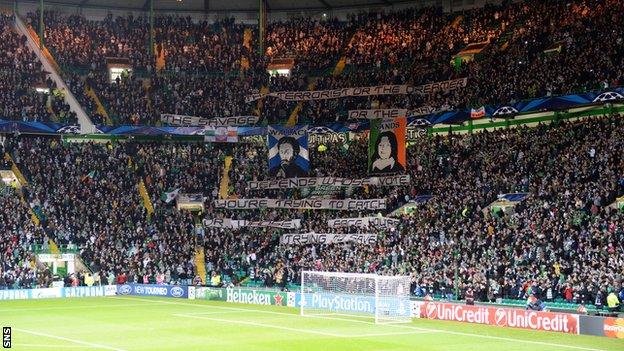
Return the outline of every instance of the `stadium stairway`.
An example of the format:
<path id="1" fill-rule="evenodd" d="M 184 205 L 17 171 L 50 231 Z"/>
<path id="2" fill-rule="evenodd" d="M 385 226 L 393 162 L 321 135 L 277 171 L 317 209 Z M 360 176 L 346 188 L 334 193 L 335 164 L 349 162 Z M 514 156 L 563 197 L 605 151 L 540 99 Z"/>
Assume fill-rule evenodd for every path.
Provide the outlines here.
<path id="1" fill-rule="evenodd" d="M 18 190 L 19 195 L 21 203 L 28 206 L 29 212 L 31 219 L 36 226 L 39 226 L 41 222 L 41 219 L 26 200 L 23 192 L 21 187 L 28 186 L 28 182 L 13 160 L 9 153 L 4 153 L 4 159 L 11 164 L 11 169 L 18 180 L 21 186 Z M 60 254 L 60 251 L 53 239 L 49 239 L 50 252 L 54 254 Z"/>
<path id="2" fill-rule="evenodd" d="M 154 44 L 154 48 L 153 48 L 155 56 L 156 56 L 156 70 L 159 72 L 163 70 L 166 66 L 166 51 L 164 47 L 164 45 L 159 55 L 157 48 L 157 44 Z"/>
<path id="3" fill-rule="evenodd" d="M 224 162 L 223 174 L 222 175 L 219 188 L 219 198 L 221 199 L 225 199 L 228 197 L 229 181 L 229 172 L 231 168 L 232 162 L 232 156 L 226 156 Z"/>
<path id="4" fill-rule="evenodd" d="M 105 118 L 107 125 L 111 125 L 113 124 L 108 112 L 97 95 L 94 89 L 87 85 L 85 85 L 85 91 L 89 97 L 91 97 L 94 102 L 96 106 L 96 112 Z"/>
<path id="5" fill-rule="evenodd" d="M 20 198 L 20 202 L 24 205 L 28 205 L 30 217 L 33 222 L 36 226 L 40 226 L 40 220 L 33 210 L 29 205 L 26 200 L 23 192 L 21 187 L 29 185 L 27 181 L 13 160 L 9 153 L 4 153 L 4 159 L 11 164 L 11 169 L 21 186 L 18 189 L 18 193 Z"/>
<path id="6" fill-rule="evenodd" d="M 53 254 L 61 254 L 61 252 L 56 243 L 55 243 L 53 239 L 49 239 L 49 243 L 50 253 Z"/>
<path id="7" fill-rule="evenodd" d="M 453 28 L 457 28 L 461 22 L 462 22 L 464 18 L 463 15 L 458 15 L 453 21 L 450 26 Z"/>
<path id="8" fill-rule="evenodd" d="M 252 37 L 252 32 L 250 28 L 245 28 L 243 35 L 243 46 L 247 49 L 247 53 L 252 51 L 251 43 Z M 246 56 L 242 55 L 241 58 L 241 71 L 246 71 L 250 66 L 249 60 Z"/>
<path id="9" fill-rule="evenodd" d="M 246 28 L 244 29 L 243 40 L 243 46 L 249 51 L 253 50 L 252 49 L 251 44 L 252 40 L 252 36 L 253 34 L 251 29 L 250 28 Z"/>
<path id="10" fill-rule="evenodd" d="M 23 174 L 19 169 L 9 153 L 5 153 L 4 156 L 4 160 L 10 163 L 11 165 L 11 169 L 18 180 L 22 186 L 26 186 L 29 184 L 28 183 Z"/>
<path id="11" fill-rule="evenodd" d="M 295 126 L 297 124 L 298 120 L 298 115 L 303 107 L 303 101 L 299 101 L 293 110 L 290 115 L 288 121 L 286 125 L 289 127 Z M 315 89 L 317 79 L 315 78 L 311 78 L 312 81 L 309 84 L 307 88 L 310 91 Z"/>
<path id="12" fill-rule="evenodd" d="M 337 76 L 341 74 L 346 66 L 346 57 L 342 56 L 340 59 L 337 63 L 332 73 L 333 76 Z"/>
<path id="13" fill-rule="evenodd" d="M 147 189 L 143 180 L 141 179 L 138 186 L 138 190 L 143 202 L 143 204 L 148 214 L 148 218 L 149 220 L 154 212 L 154 208 L 149 196 Z"/>
<path id="14" fill-rule="evenodd" d="M 207 273 L 205 265 L 205 257 L 204 248 L 201 246 L 197 246 L 195 250 L 194 262 L 195 264 L 195 274 L 201 278 L 201 285 L 206 285 Z"/>
<path id="15" fill-rule="evenodd" d="M 48 102 L 46 105 L 46 109 L 50 114 L 52 121 L 57 122 L 59 122 L 58 116 L 55 114 L 53 109 L 50 103 Z"/>
<path id="16" fill-rule="evenodd" d="M 256 115 L 261 116 L 262 114 L 263 103 L 264 99 L 258 99 L 255 111 Z M 269 91 L 268 87 L 264 86 L 262 88 L 261 86 L 260 92 L 261 94 L 265 94 L 269 93 Z"/>
<path id="17" fill-rule="evenodd" d="M 55 82 L 58 89 L 65 92 L 65 102 L 70 106 L 70 110 L 76 114 L 80 127 L 81 133 L 94 133 L 96 129 L 90 118 L 65 83 L 61 76 L 62 71 L 58 64 L 54 59 L 48 49 L 44 46 L 40 47 L 39 37 L 32 28 L 26 25 L 20 16 L 16 16 L 15 27 L 18 33 L 26 37 L 28 47 L 35 53 L 42 64 L 50 79 Z"/>

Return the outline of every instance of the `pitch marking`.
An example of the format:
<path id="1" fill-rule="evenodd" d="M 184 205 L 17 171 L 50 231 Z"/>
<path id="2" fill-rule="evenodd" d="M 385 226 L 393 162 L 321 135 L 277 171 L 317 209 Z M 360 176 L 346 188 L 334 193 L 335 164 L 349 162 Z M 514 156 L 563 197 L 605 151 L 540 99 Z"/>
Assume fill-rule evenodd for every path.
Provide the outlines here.
<path id="1" fill-rule="evenodd" d="M 291 331 L 302 333 L 335 337 L 342 338 L 368 337 L 379 336 L 388 336 L 395 335 L 414 334 L 423 333 L 422 331 L 404 332 L 400 332 L 361 334 L 354 335 L 330 333 L 315 330 L 292 328 L 272 324 L 237 320 L 232 320 L 210 317 L 204 317 L 195 315 L 179 314 L 173 314 L 173 316 L 185 318 L 191 318 L 214 321 L 219 322 L 255 326 L 257 327 L 270 328 Z"/>
<path id="2" fill-rule="evenodd" d="M 118 348 L 100 344 L 93 343 L 75 339 L 68 338 L 40 332 L 32 331 L 24 329 L 17 328 L 13 328 L 14 330 L 33 335 L 42 336 L 55 339 L 67 341 L 82 345 L 89 346 L 95 348 L 105 349 L 109 350 L 118 351 L 125 351 L 125 350 Z"/>
<path id="3" fill-rule="evenodd" d="M 607 350 L 601 349 L 545 342 L 522 339 L 516 338 L 495 336 L 471 333 L 453 331 L 442 329 L 436 329 L 417 327 L 404 325 L 388 324 L 387 326 L 433 332 L 439 332 L 453 335 L 457 335 L 504 341 L 518 342 L 535 345 L 540 345 L 588 351 L 605 351 Z M 266 311 L 254 309 L 249 309 L 221 306 L 217 306 L 201 304 L 166 301 L 159 301 L 160 303 L 165 304 L 183 305 L 196 307 L 200 306 L 208 308 L 235 310 L 244 310 L 252 312 L 281 315 L 294 316 L 298 314 L 271 311 Z M 376 324 L 372 322 L 350 319 L 326 317 L 322 317 L 320 318 L 328 319 L 348 321 L 356 323 Z M 109 297 L 113 299 L 119 299 L 145 301 L 155 301 L 147 298 L 117 297 Z M 309 316 L 309 318 L 314 318 L 314 316 Z"/>

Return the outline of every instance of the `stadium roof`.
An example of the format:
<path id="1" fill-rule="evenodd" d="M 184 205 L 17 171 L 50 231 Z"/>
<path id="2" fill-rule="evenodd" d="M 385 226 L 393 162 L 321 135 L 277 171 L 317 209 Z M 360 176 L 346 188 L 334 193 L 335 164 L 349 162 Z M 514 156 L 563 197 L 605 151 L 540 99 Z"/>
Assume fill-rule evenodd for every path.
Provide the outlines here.
<path id="1" fill-rule="evenodd" d="M 244 11 L 257 11 L 259 8 L 259 0 L 154 0 L 154 9 L 157 11 L 184 11 L 209 12 Z M 393 0 L 266 0 L 269 10 L 274 11 L 305 10 L 327 10 L 343 8 L 371 7 L 372 6 L 391 6 L 397 4 L 413 3 L 419 1 Z M 44 0 L 44 3 L 49 4 L 68 5 L 82 7 L 92 7 L 133 10 L 148 10 L 150 1 L 151 0 Z M 36 2 L 32 0 L 26 0 L 25 2 Z"/>

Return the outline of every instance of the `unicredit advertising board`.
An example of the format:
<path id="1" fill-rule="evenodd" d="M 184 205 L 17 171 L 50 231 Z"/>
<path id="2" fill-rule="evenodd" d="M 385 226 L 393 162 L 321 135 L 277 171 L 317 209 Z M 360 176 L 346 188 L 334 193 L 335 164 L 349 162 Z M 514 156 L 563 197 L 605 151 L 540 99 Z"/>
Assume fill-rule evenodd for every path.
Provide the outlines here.
<path id="1" fill-rule="evenodd" d="M 122 285 L 117 285 L 117 295 L 127 295 L 150 296 L 170 297 L 179 298 L 188 298 L 188 286 L 166 285 L 133 284 L 124 284 Z"/>
<path id="2" fill-rule="evenodd" d="M 605 318 L 603 326 L 604 336 L 616 338 L 624 339 L 624 318 Z"/>
<path id="3" fill-rule="evenodd" d="M 411 302 L 421 306 L 418 308 L 412 308 L 412 310 L 419 310 L 421 318 L 456 321 L 505 327 L 509 327 L 576 334 L 579 334 L 579 316 L 575 314 L 565 313 L 531 311 L 520 309 L 485 306 L 473 306 L 458 304 L 434 302 L 416 301 Z"/>

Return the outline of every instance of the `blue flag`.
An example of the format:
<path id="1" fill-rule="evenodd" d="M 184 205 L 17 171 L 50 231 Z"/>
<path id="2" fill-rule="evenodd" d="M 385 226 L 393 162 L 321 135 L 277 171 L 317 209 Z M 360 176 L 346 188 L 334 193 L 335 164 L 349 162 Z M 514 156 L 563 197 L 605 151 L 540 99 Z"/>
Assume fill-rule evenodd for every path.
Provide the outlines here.
<path id="1" fill-rule="evenodd" d="M 309 169 L 309 161 L 307 125 L 288 127 L 278 126 L 268 126 L 268 133 L 269 165 L 269 176 L 277 178 L 285 178 L 304 177 L 308 175 Z"/>

